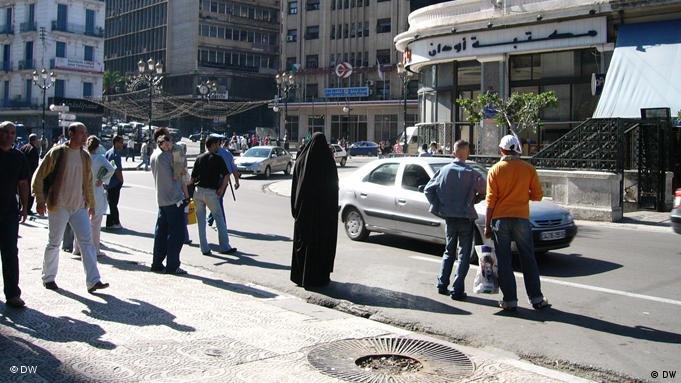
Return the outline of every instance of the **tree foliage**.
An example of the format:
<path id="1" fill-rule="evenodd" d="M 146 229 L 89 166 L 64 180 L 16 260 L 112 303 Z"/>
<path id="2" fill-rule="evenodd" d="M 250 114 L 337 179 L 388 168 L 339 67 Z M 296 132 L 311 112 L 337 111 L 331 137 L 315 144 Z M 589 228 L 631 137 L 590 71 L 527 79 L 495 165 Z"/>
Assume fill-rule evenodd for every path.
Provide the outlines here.
<path id="1" fill-rule="evenodd" d="M 110 95 L 122 92 L 125 87 L 125 79 L 119 72 L 111 71 L 105 71 L 103 75 L 103 95 Z"/>
<path id="2" fill-rule="evenodd" d="M 471 99 L 467 98 L 458 98 L 456 101 L 464 110 L 468 116 L 468 120 L 472 123 L 476 124 L 485 118 L 494 118 L 498 126 L 504 127 L 510 130 L 514 135 L 527 129 L 535 131 L 540 123 L 541 113 L 548 108 L 558 106 L 558 99 L 552 91 L 537 94 L 531 93 L 513 93 L 508 99 L 503 99 L 498 93 L 488 92 L 480 95 L 476 98 Z"/>

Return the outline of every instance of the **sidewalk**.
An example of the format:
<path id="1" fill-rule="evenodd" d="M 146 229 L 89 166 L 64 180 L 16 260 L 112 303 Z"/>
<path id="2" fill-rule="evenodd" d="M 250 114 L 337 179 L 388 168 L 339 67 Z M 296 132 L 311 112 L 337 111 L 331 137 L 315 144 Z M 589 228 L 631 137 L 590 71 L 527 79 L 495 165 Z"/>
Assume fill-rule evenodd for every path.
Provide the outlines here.
<path id="1" fill-rule="evenodd" d="M 183 265 L 190 275 L 180 277 L 148 272 L 150 254 L 106 243 L 103 249 L 108 255 L 100 258 L 100 269 L 103 281 L 111 283 L 111 287 L 94 296 L 86 292 L 82 262 L 72 254 L 62 253 L 57 281 L 61 290 L 51 291 L 43 289 L 40 278 L 42 255 L 47 234 L 42 218 L 20 227 L 21 288 L 28 307 L 20 311 L 0 304 L 0 382 L 11 382 L 338 382 L 342 381 L 330 376 L 338 373 L 334 366 L 350 366 L 352 375 L 379 376 L 381 370 L 361 369 L 331 342 L 369 337 L 417 339 L 455 354 L 460 351 L 469 359 L 445 360 L 444 369 L 434 370 L 434 359 L 424 362 L 419 371 L 398 373 L 395 382 L 412 381 L 452 382 L 448 369 L 463 365 L 462 382 L 498 381 L 521 382 L 586 382 L 579 378 L 532 365 L 506 353 L 459 346 L 365 319 L 307 303 L 295 297 L 255 285 L 224 279 L 211 271 Z M 327 366 L 326 375 L 312 365 Z M 345 341 L 344 345 L 360 343 Z"/>

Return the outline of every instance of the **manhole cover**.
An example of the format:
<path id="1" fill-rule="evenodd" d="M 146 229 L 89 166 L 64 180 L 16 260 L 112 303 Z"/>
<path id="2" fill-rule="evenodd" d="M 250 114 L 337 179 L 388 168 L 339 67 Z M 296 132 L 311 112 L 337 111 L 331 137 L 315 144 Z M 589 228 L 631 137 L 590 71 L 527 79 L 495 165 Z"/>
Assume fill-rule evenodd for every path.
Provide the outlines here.
<path id="1" fill-rule="evenodd" d="M 423 340 L 407 338 L 393 338 L 385 337 L 381 338 L 347 339 L 324 344 L 313 349 L 308 355 L 308 361 L 317 369 L 325 374 L 345 381 L 370 383 L 389 382 L 397 383 L 408 382 L 438 383 L 453 382 L 460 380 L 472 374 L 474 370 L 472 362 L 461 352 L 452 348 L 436 343 Z"/>

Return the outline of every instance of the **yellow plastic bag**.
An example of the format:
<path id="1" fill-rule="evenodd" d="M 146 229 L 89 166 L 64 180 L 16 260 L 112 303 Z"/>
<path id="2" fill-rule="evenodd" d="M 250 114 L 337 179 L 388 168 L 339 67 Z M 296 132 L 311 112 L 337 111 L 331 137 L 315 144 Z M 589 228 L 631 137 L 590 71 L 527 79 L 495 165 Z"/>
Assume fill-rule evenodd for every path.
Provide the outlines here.
<path id="1" fill-rule="evenodd" d="M 188 214 L 187 219 L 187 223 L 188 225 L 192 225 L 197 223 L 196 210 L 194 200 L 191 200 L 188 205 L 187 208 L 188 209 L 187 214 Z"/>

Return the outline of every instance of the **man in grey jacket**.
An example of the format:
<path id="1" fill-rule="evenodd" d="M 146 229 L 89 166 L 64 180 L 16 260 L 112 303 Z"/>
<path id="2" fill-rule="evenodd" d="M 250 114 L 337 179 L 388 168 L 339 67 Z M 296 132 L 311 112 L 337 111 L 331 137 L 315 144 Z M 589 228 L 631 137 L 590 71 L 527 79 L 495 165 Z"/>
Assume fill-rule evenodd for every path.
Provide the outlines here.
<path id="1" fill-rule="evenodd" d="M 469 143 L 460 139 L 454 145 L 454 162 L 442 167 L 433 177 L 426 186 L 424 192 L 431 206 L 430 212 L 446 220 L 446 245 L 442 261 L 440 274 L 437 280 L 438 293 L 445 295 L 450 294 L 448 287 L 454 262 L 457 258 L 456 251 L 458 242 L 458 265 L 450 297 L 455 300 L 462 300 L 466 298 L 464 287 L 465 278 L 469 269 L 470 258 L 474 237 L 474 223 L 478 216 L 474 205 L 485 197 L 486 185 L 484 177 L 465 163 L 469 154 Z"/>

